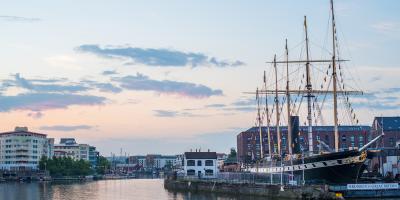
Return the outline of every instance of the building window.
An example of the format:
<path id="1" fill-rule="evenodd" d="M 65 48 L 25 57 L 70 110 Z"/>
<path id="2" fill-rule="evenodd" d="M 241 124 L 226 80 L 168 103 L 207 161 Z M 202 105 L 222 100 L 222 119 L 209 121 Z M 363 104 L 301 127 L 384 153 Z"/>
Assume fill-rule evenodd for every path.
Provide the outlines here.
<path id="1" fill-rule="evenodd" d="M 362 148 L 360 147 L 364 146 L 364 138 L 361 134 L 359 137 L 359 147 Z"/>
<path id="2" fill-rule="evenodd" d="M 352 136 L 350 136 L 351 147 L 355 147 L 355 138 L 353 134 Z"/>
<path id="3" fill-rule="evenodd" d="M 187 160 L 187 166 L 195 166 L 195 160 Z"/>
<path id="4" fill-rule="evenodd" d="M 195 170 L 191 169 L 189 170 L 187 170 L 187 176 L 195 176 Z"/>
<path id="5" fill-rule="evenodd" d="M 390 147 L 394 147 L 395 145 L 394 138 L 389 138 L 389 145 Z"/>
<path id="6" fill-rule="evenodd" d="M 329 143 L 329 136 L 327 135 L 325 135 L 325 141 L 328 145 Z"/>
<path id="7" fill-rule="evenodd" d="M 209 169 L 205 170 L 205 176 L 213 176 L 213 170 Z"/>
<path id="8" fill-rule="evenodd" d="M 197 166 L 202 166 L 202 161 L 200 160 L 197 161 Z"/>
<path id="9" fill-rule="evenodd" d="M 206 160 L 205 162 L 205 166 L 213 166 L 213 160 Z"/>

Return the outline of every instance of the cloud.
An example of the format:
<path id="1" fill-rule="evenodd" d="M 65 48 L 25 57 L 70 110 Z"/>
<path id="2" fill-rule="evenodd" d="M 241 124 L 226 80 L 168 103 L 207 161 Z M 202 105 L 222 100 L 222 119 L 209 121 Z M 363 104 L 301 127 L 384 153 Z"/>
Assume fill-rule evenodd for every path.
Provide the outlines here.
<path id="1" fill-rule="evenodd" d="M 380 110 L 399 110 L 400 108 L 400 102 L 399 104 L 400 98 L 400 88 L 394 87 L 390 88 L 387 88 L 379 90 L 374 92 L 370 92 L 358 97 L 355 97 L 351 98 L 351 102 L 354 108 L 362 108 Z"/>
<path id="2" fill-rule="evenodd" d="M 0 19 L 3 20 L 7 21 L 20 22 L 34 22 L 41 21 L 41 19 L 39 18 L 32 18 L 26 17 L 14 16 L 0 15 Z"/>
<path id="3" fill-rule="evenodd" d="M 106 75 L 104 76 L 111 75 L 115 75 L 119 73 L 115 70 L 106 70 L 102 72 L 102 75 Z"/>
<path id="4" fill-rule="evenodd" d="M 256 110 L 257 108 L 253 106 L 245 106 L 243 107 L 233 107 L 223 108 L 223 110 L 228 111 L 232 111 L 247 112 L 256 112 Z"/>
<path id="5" fill-rule="evenodd" d="M 105 104 L 106 98 L 97 96 L 85 95 L 70 94 L 52 93 L 26 93 L 22 94 L 19 94 L 15 96 L 0 96 L 0 112 L 7 112 L 13 110 L 28 110 L 37 112 L 52 109 L 57 109 L 66 108 L 73 105 L 100 105 Z"/>
<path id="6" fill-rule="evenodd" d="M 255 98 L 241 98 L 232 103 L 232 105 L 237 106 L 253 106 L 257 104 L 257 100 L 256 102 Z"/>
<path id="7" fill-rule="evenodd" d="M 88 130 L 93 128 L 92 126 L 86 125 L 70 125 L 72 126 L 64 125 L 55 125 L 53 126 L 42 126 L 39 128 L 40 130 L 49 131 L 64 131 L 64 132 L 80 130 Z"/>
<path id="8" fill-rule="evenodd" d="M 189 97 L 194 98 L 204 98 L 212 96 L 219 96 L 224 94 L 220 89 L 214 90 L 206 86 L 200 84 L 196 84 L 187 82 L 182 82 L 166 80 L 162 80 L 162 81 L 150 79 L 149 77 L 139 73 L 137 73 L 136 76 L 128 76 L 115 78 L 111 79 L 120 83 L 120 87 L 130 90 L 152 91 L 161 93 L 162 94 L 171 94 Z"/>
<path id="9" fill-rule="evenodd" d="M 382 91 L 385 93 L 391 94 L 394 93 L 399 93 L 400 92 L 400 88 L 398 87 L 393 87 L 385 89 Z"/>
<path id="10" fill-rule="evenodd" d="M 178 112 L 174 111 L 162 110 L 152 110 L 155 112 L 155 116 L 160 117 L 173 117 L 177 116 Z"/>
<path id="11" fill-rule="evenodd" d="M 14 77 L 14 80 L 9 80 L 3 81 L 3 89 L 10 86 L 14 86 L 26 89 L 33 92 L 44 93 L 52 93 L 50 92 L 59 93 L 74 93 L 86 91 L 93 89 L 98 89 L 102 92 L 107 92 L 118 93 L 122 91 L 122 89 L 110 83 L 105 83 L 89 80 L 82 80 L 78 83 L 67 83 L 68 79 L 26 79 L 22 77 L 18 72 Z"/>
<path id="12" fill-rule="evenodd" d="M 14 84 L 19 87 L 33 91 L 40 92 L 70 92 L 72 93 L 84 91 L 88 90 L 89 88 L 85 86 L 76 84 L 72 85 L 52 84 L 37 84 L 33 82 L 56 82 L 54 79 L 46 80 L 45 79 L 41 80 L 38 79 L 30 80 L 21 77 L 19 73 L 18 73 L 13 77 L 16 79 L 9 81 L 10 84 Z"/>
<path id="13" fill-rule="evenodd" d="M 102 92 L 110 92 L 115 93 L 119 93 L 123 90 L 121 88 L 114 85 L 110 83 L 104 83 L 92 82 L 91 85 L 97 88 Z"/>
<path id="14" fill-rule="evenodd" d="M 204 106 L 207 108 L 219 108 L 226 107 L 226 105 L 224 104 L 211 104 Z"/>
<path id="15" fill-rule="evenodd" d="M 169 110 L 152 110 L 155 112 L 155 116 L 160 117 L 202 117 L 206 115 L 201 115 L 195 114 L 188 112 L 173 111 Z"/>
<path id="16" fill-rule="evenodd" d="M 371 25 L 372 28 L 379 32 L 384 33 L 396 33 L 400 32 L 400 23 L 391 21 L 383 21 Z"/>
<path id="17" fill-rule="evenodd" d="M 39 112 L 31 112 L 26 115 L 29 117 L 33 117 L 31 118 L 37 119 L 42 118 L 44 114 L 42 112 L 38 111 Z"/>
<path id="18" fill-rule="evenodd" d="M 85 52 L 108 58 L 122 58 L 127 59 L 133 62 L 149 66 L 173 66 L 178 67 L 189 66 L 196 67 L 200 65 L 211 65 L 219 67 L 234 67 L 244 65 L 244 62 L 238 60 L 236 61 L 221 61 L 214 57 L 209 58 L 206 54 L 200 53 L 186 52 L 168 49 L 158 48 L 160 49 L 150 48 L 126 47 L 120 47 L 116 46 L 110 47 L 100 47 L 99 45 L 91 44 L 81 45 L 75 49 L 81 52 Z"/>

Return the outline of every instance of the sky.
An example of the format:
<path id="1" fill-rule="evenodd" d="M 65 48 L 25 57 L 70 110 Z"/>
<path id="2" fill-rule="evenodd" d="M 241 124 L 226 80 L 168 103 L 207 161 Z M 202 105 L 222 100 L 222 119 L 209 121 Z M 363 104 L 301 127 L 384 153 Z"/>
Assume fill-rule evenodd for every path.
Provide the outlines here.
<path id="1" fill-rule="evenodd" d="M 16 126 L 27 126 L 30 131 L 43 133 L 53 138 L 74 137 L 78 142 L 93 145 L 104 155 L 119 154 L 135 155 L 151 153 L 174 154 L 196 149 L 229 152 L 230 147 L 236 147 L 236 135 L 255 125 L 257 112 L 255 96 L 244 92 L 252 92 L 263 86 L 263 71 L 266 71 L 269 90 L 274 79 L 271 62 L 276 53 L 278 60 L 284 59 L 284 45 L 287 38 L 291 59 L 304 59 L 304 15 L 307 19 L 311 55 L 312 59 L 331 58 L 330 12 L 329 0 L 282 1 L 242 1 L 236 0 L 206 1 L 161 0 L 131 1 L 89 1 L 0 1 L 0 131 L 11 131 Z M 400 82 L 400 67 L 397 61 L 400 48 L 400 2 L 392 0 L 375 1 L 369 0 L 335 0 L 335 9 L 340 57 L 351 61 L 341 64 L 342 76 L 348 90 L 362 90 L 364 95 L 350 98 L 350 104 L 343 100 L 344 114 L 339 114 L 340 124 L 352 123 L 349 110 L 353 108 L 360 125 L 371 125 L 374 116 L 399 116 Z M 317 120 L 317 125 L 332 125 L 330 96 L 318 98 L 324 117 Z M 326 65 L 313 65 L 313 87 L 329 88 L 328 81 L 324 81 L 324 72 L 331 69 Z M 300 87 L 305 66 L 291 66 L 289 71 L 292 78 L 291 87 L 296 88 Z M 305 121 L 304 102 L 299 109 L 301 122 Z M 285 79 L 279 79 L 279 87 L 284 88 Z M 285 74 L 284 67 L 279 67 L 278 74 Z M 300 97 L 292 96 L 292 103 Z M 280 124 L 285 125 L 283 116 Z"/>

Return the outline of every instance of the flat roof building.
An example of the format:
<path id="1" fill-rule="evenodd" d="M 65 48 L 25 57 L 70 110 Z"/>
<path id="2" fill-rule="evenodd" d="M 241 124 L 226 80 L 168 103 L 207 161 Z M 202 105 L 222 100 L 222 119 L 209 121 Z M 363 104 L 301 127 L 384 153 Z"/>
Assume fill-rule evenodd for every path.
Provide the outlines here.
<path id="1" fill-rule="evenodd" d="M 27 127 L 16 127 L 14 131 L 0 133 L 0 168 L 8 170 L 33 170 L 37 169 L 40 160 L 43 156 L 50 157 L 53 155 L 53 151 L 54 139 L 48 138 L 46 134 L 38 133 L 29 131 Z"/>
<path id="2" fill-rule="evenodd" d="M 215 152 L 185 152 L 184 154 L 183 167 L 184 173 L 186 177 L 201 178 L 216 178 L 218 173 L 217 153 Z"/>
<path id="3" fill-rule="evenodd" d="M 242 132 L 237 135 L 237 154 L 238 162 L 245 163 L 250 163 L 260 158 L 261 157 L 260 136 L 259 127 L 254 127 Z M 371 127 L 367 126 L 339 126 L 339 147 L 342 149 L 359 148 L 368 143 L 371 139 Z M 318 145 L 318 141 L 321 141 L 327 145 L 331 150 L 334 149 L 334 126 L 313 126 L 313 140 L 314 150 L 318 150 L 321 148 L 326 148 Z M 308 151 L 307 130 L 308 126 L 300 126 L 298 130 L 298 141 L 301 151 Z M 262 133 L 263 149 L 264 155 L 269 155 L 267 127 L 263 126 L 262 129 Z M 282 144 L 281 146 L 283 151 L 288 152 L 287 143 L 287 126 L 281 126 L 280 129 L 282 136 Z M 270 127 L 271 145 L 271 149 L 276 153 L 277 145 L 276 127 Z"/>

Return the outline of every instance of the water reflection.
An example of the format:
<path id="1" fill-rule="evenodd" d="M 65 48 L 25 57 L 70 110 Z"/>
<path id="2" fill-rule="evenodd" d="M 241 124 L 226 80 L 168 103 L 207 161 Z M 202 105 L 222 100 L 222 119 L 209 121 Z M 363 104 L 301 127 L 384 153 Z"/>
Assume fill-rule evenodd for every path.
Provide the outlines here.
<path id="1" fill-rule="evenodd" d="M 240 196 L 218 195 L 211 193 L 189 193 L 191 192 L 179 193 L 169 192 L 163 188 L 163 180 L 159 179 L 131 179 L 127 180 L 107 180 L 88 182 L 82 182 L 42 183 L 38 182 L 28 183 L 0 183 L 0 200 L 37 200 L 41 199 L 64 200 L 119 200 L 132 200 L 130 199 L 150 200 L 154 199 L 161 200 L 241 200 L 261 200 L 266 198 Z"/>

